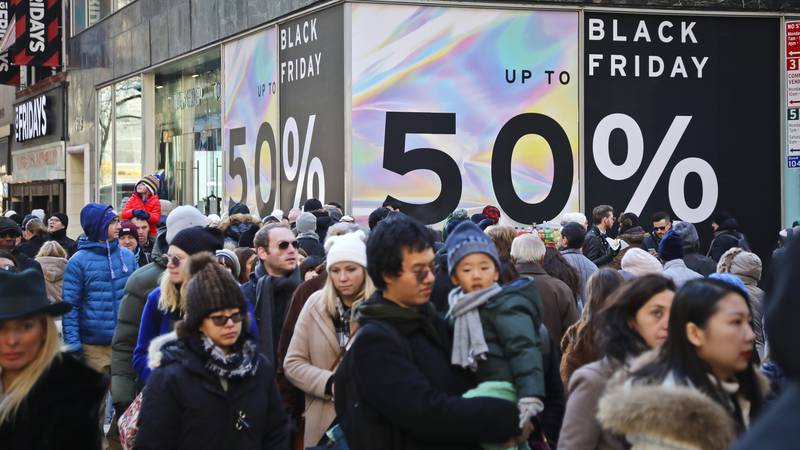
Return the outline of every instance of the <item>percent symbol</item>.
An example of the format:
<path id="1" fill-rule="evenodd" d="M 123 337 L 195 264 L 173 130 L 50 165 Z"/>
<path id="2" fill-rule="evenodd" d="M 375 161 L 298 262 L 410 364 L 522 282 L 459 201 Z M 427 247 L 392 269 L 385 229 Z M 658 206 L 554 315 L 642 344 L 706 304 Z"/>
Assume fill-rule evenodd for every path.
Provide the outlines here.
<path id="1" fill-rule="evenodd" d="M 615 113 L 607 116 L 598 123 L 593 138 L 593 154 L 595 163 L 602 174 L 611 180 L 625 180 L 630 178 L 640 169 L 644 156 L 644 139 L 641 129 L 633 118 L 625 114 Z M 717 176 L 709 163 L 702 159 L 694 157 L 689 157 L 678 162 L 671 172 L 668 184 L 668 197 L 673 210 L 678 217 L 687 222 L 698 223 L 710 217 L 716 207 L 719 192 Z M 666 170 L 668 164 L 693 116 L 676 116 L 670 126 L 648 166 L 625 211 L 640 215 L 650 198 L 660 177 Z M 624 162 L 618 165 L 611 160 L 609 147 L 611 133 L 619 128 L 625 135 L 627 142 L 627 155 Z M 684 191 L 686 179 L 690 173 L 698 174 L 702 184 L 702 198 L 700 204 L 692 209 L 687 203 Z"/>
<path id="2" fill-rule="evenodd" d="M 317 157 L 312 157 L 309 163 L 310 150 L 316 115 L 310 115 L 303 143 L 302 158 L 300 152 L 299 128 L 294 117 L 289 117 L 286 121 L 283 132 L 282 147 L 283 166 L 286 177 L 290 182 L 297 179 L 297 183 L 293 205 L 299 207 L 304 185 L 306 185 L 306 199 L 316 198 L 325 204 L 325 182 L 324 171 L 321 160 Z M 315 197 L 313 191 L 313 182 L 316 175 L 319 194 Z M 292 158 L 289 157 L 289 143 L 290 139 L 292 143 Z"/>

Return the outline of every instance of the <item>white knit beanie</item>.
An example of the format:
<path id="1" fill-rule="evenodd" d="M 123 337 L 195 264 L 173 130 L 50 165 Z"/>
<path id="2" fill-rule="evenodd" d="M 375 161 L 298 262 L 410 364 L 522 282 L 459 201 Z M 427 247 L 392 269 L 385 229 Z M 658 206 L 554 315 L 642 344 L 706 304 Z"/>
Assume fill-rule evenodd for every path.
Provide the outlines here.
<path id="1" fill-rule="evenodd" d="M 45 213 L 43 209 L 34 209 L 30 214 L 36 217 L 40 220 L 44 222 L 45 218 Z"/>
<path id="2" fill-rule="evenodd" d="M 366 249 L 366 236 L 362 230 L 357 231 L 338 236 L 328 237 L 325 242 L 325 248 L 327 253 L 326 262 L 326 270 L 329 270 L 334 264 L 345 261 L 349 262 L 353 262 L 366 268 L 367 264 Z"/>
<path id="3" fill-rule="evenodd" d="M 170 244 L 173 238 L 182 230 L 195 226 L 206 226 L 208 222 L 207 217 L 201 213 L 198 209 L 190 205 L 184 205 L 174 208 L 167 217 L 166 224 L 167 228 L 166 237 L 167 243 Z"/>
<path id="4" fill-rule="evenodd" d="M 283 211 L 279 209 L 275 209 L 269 214 L 272 216 L 276 218 L 280 221 L 282 221 L 284 217 L 284 213 Z"/>
<path id="5" fill-rule="evenodd" d="M 663 268 L 660 262 L 656 258 L 646 251 L 639 248 L 632 248 L 626 252 L 621 261 L 621 266 L 622 270 L 630 273 L 637 277 L 649 274 L 663 274 Z"/>

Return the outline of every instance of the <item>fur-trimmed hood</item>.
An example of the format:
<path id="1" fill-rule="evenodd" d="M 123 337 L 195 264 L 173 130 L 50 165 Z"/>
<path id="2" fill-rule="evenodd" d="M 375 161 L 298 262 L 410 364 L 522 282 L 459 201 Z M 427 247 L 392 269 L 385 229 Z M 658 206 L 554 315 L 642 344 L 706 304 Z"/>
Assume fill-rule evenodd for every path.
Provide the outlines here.
<path id="1" fill-rule="evenodd" d="M 167 362 L 164 360 L 171 360 L 170 356 L 171 348 L 177 344 L 178 340 L 176 332 L 174 331 L 167 334 L 162 335 L 152 339 L 148 348 L 148 367 L 151 369 L 155 369 L 162 366 L 162 363 Z"/>
<path id="2" fill-rule="evenodd" d="M 690 386 L 675 385 L 673 376 L 668 376 L 664 382 L 657 384 L 631 384 L 629 375 L 655 360 L 659 354 L 656 349 L 641 355 L 630 363 L 629 368 L 618 370 L 608 383 L 606 391 L 599 403 L 597 417 L 603 427 L 613 433 L 625 436 L 635 449 L 646 449 L 725 450 L 732 444 L 736 435 L 734 420 L 725 408 L 699 390 Z M 762 390 L 768 389 L 768 383 L 761 379 Z"/>
<path id="3" fill-rule="evenodd" d="M 234 214 L 227 217 L 222 221 L 218 227 L 223 233 L 223 234 L 227 234 L 228 229 L 234 226 L 243 224 L 247 225 L 251 224 L 260 225 L 260 221 L 255 217 L 249 214 L 237 213 L 239 214 Z"/>

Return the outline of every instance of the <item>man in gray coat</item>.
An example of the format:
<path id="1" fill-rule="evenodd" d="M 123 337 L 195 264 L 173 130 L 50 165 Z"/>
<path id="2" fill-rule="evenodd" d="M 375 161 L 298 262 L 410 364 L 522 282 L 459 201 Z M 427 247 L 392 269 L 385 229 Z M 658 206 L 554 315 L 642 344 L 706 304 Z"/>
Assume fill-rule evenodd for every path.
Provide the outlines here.
<path id="1" fill-rule="evenodd" d="M 590 260 L 583 255 L 581 249 L 583 245 L 586 231 L 579 223 L 572 222 L 565 224 L 562 228 L 561 233 L 560 252 L 570 265 L 575 268 L 579 276 L 580 286 L 579 295 L 577 299 L 578 312 L 582 311 L 585 305 L 586 287 L 587 282 L 590 276 L 598 270 L 598 267 Z"/>

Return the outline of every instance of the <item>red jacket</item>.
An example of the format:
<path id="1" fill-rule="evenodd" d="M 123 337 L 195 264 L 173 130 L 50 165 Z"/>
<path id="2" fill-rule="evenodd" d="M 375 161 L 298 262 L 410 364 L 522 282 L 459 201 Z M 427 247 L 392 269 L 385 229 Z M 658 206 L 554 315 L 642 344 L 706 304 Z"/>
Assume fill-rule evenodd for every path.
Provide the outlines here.
<path id="1" fill-rule="evenodd" d="M 139 194 L 134 193 L 130 198 L 124 207 L 120 217 L 124 220 L 129 220 L 134 217 L 133 211 L 139 209 L 144 210 L 150 214 L 149 220 L 147 220 L 150 225 L 150 230 L 149 234 L 156 237 L 158 224 L 160 220 L 161 208 L 158 196 L 154 195 L 150 196 L 146 202 L 143 201 Z"/>

